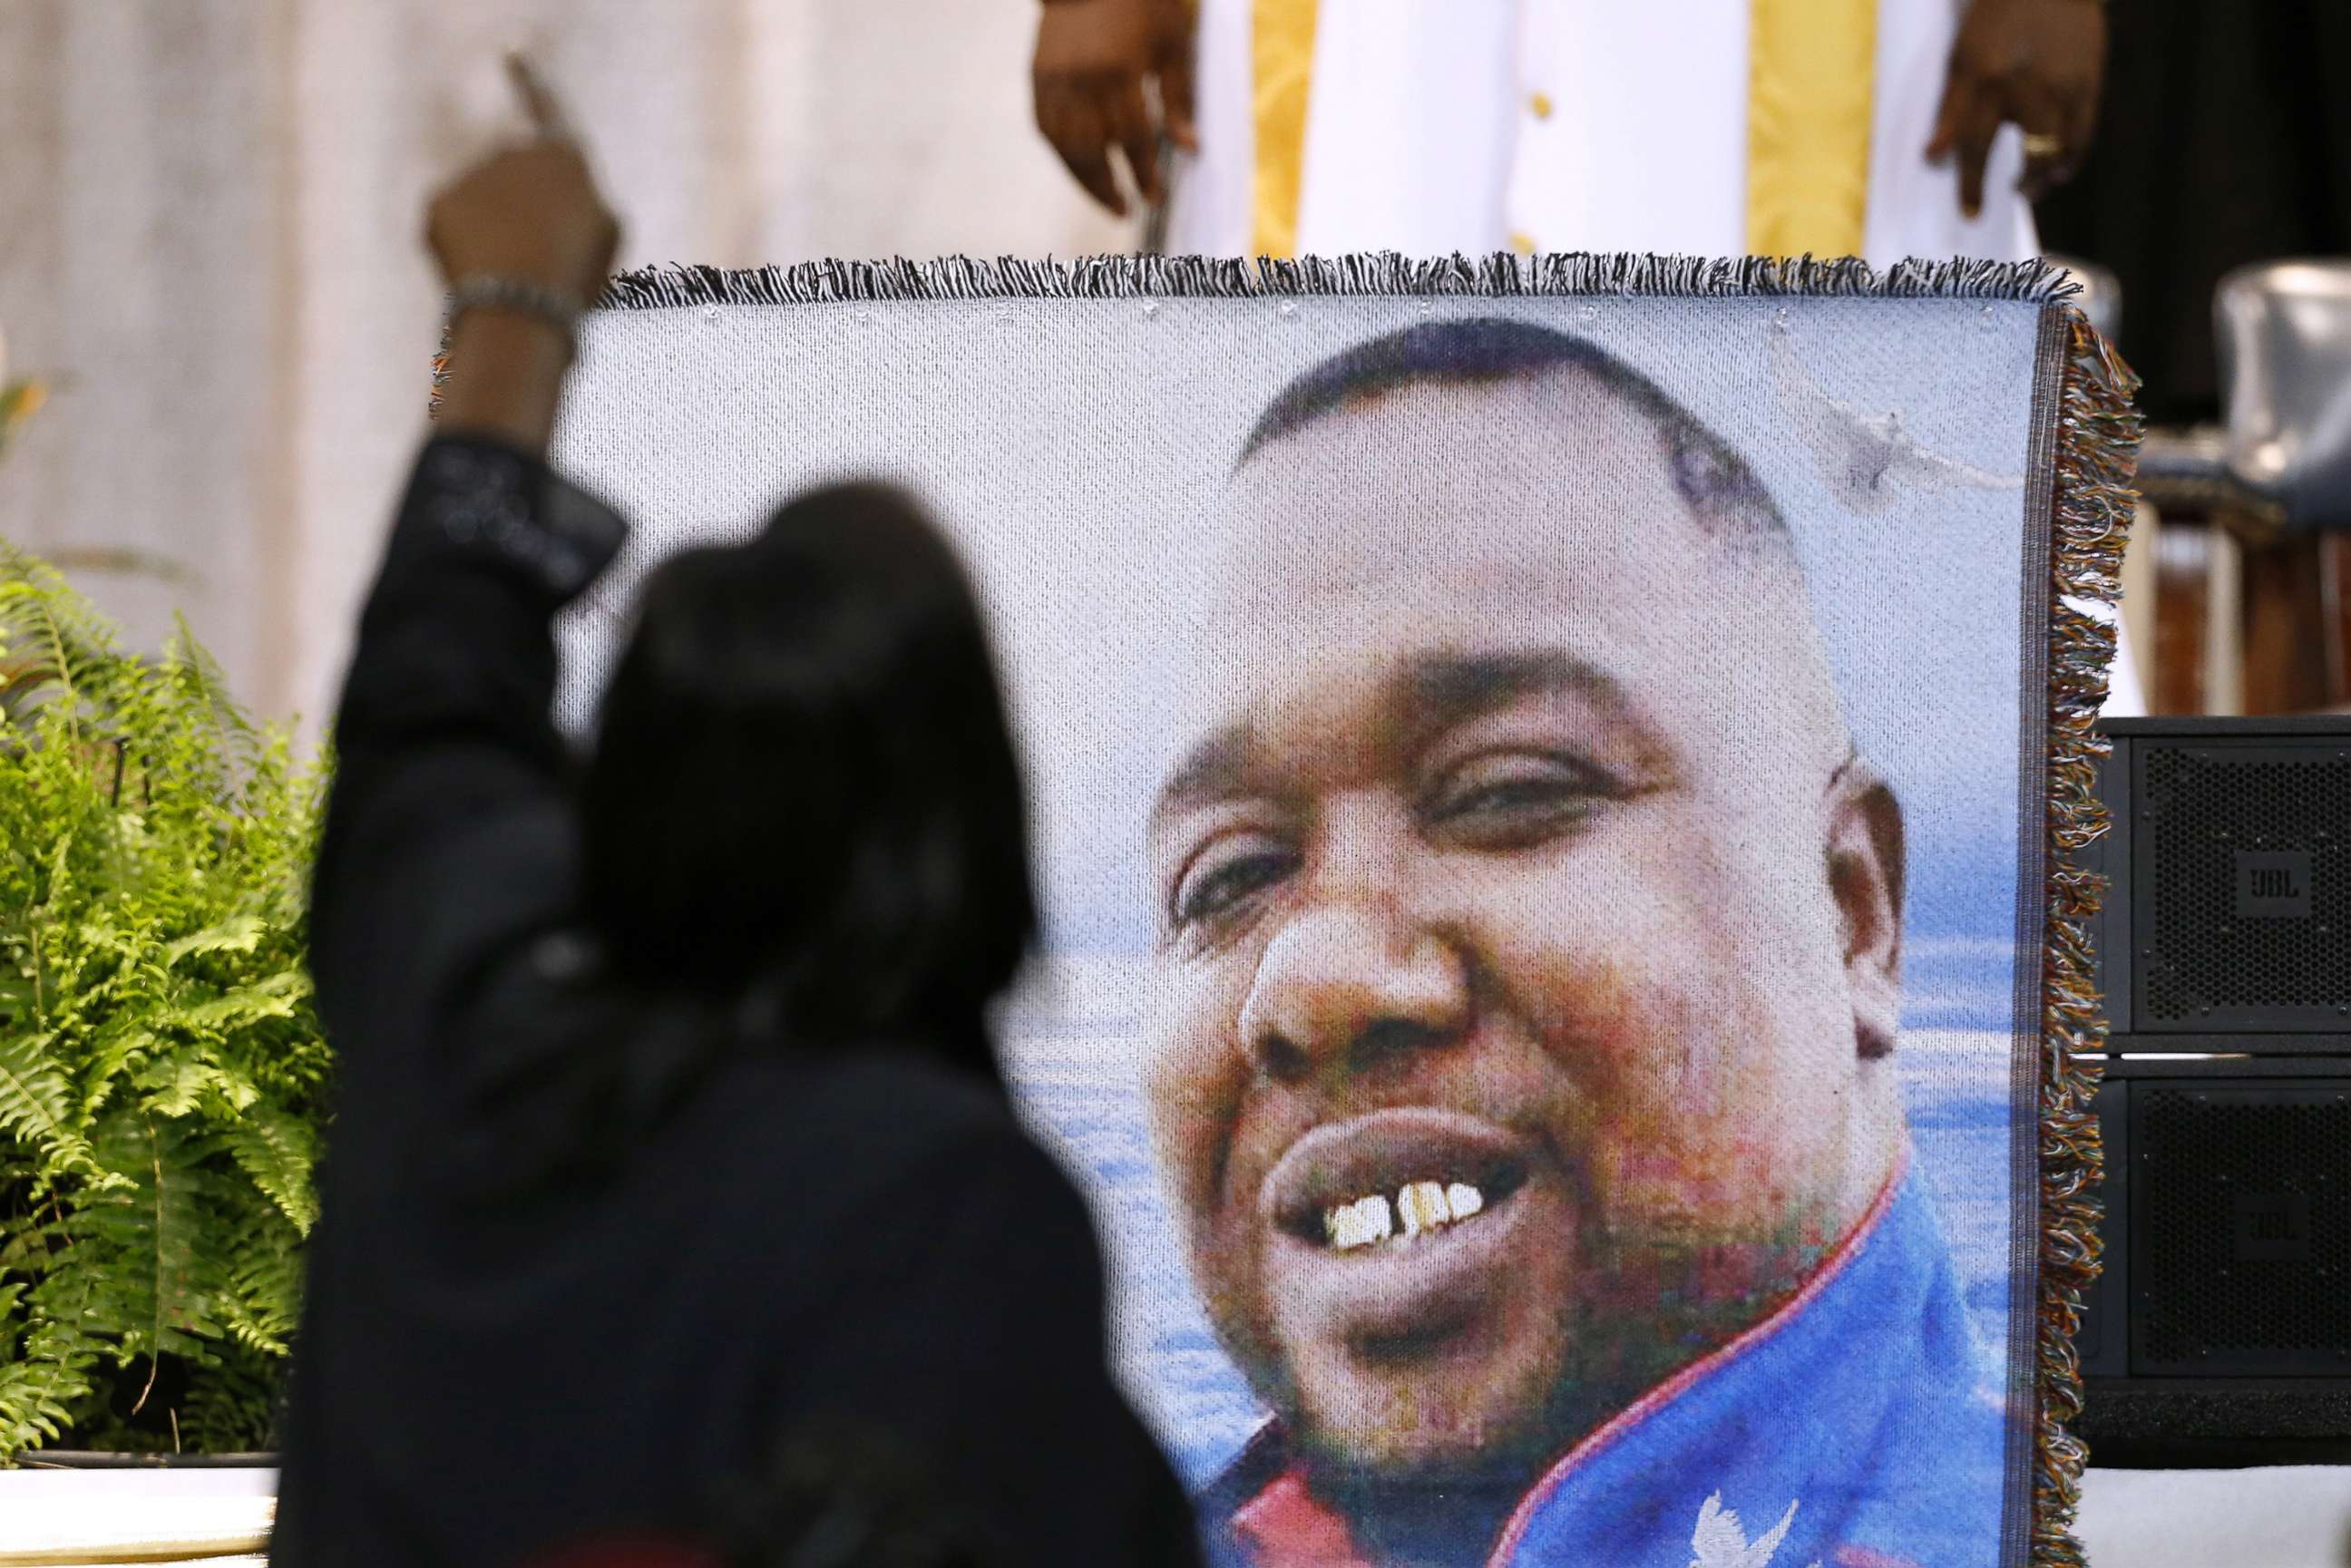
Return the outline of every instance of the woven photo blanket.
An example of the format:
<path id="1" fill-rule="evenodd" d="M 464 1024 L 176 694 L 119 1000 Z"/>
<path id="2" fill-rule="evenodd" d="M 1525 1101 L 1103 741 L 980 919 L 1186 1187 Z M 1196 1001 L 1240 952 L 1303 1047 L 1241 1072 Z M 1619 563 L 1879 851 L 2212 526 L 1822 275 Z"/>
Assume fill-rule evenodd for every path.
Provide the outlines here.
<path id="1" fill-rule="evenodd" d="M 2088 1063 L 2099 1030 L 2080 941 L 2095 890 L 2064 859 L 2100 829 L 2087 785 L 2111 633 L 2084 605 L 2113 597 L 2136 425 L 2125 371 L 2043 265 L 1813 265 L 1580 256 L 1416 263 L 1390 256 L 1253 265 L 1180 259 L 660 271 L 624 277 L 588 329 L 557 461 L 636 524 L 630 554 L 566 625 L 566 722 L 585 730 L 645 564 L 685 542 L 749 536 L 781 498 L 820 481 L 879 475 L 913 489 L 956 540 L 989 608 L 1031 779 L 1047 937 L 998 1031 L 1021 1108 L 1088 1192 L 1110 1256 L 1117 1367 L 1192 1486 L 1214 1559 L 1256 1568 L 1422 1563 L 1661 1568 L 1968 1568 L 2072 1563 L 2074 1313 L 2090 1269 Z"/>

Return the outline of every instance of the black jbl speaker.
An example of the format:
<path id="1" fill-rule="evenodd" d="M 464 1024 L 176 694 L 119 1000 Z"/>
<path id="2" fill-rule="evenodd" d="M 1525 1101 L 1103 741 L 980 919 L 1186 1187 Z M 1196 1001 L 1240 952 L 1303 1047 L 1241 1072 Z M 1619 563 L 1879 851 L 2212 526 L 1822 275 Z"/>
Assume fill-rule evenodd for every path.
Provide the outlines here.
<path id="1" fill-rule="evenodd" d="M 2351 1049 L 2351 720 L 2329 719 L 2199 719 L 2116 721 L 2105 727 L 2114 745 L 2105 785 L 2115 824 L 2103 858 L 2113 885 L 2101 933 L 2109 1026 L 2123 1035 L 2311 1036 L 2303 1046 L 2281 1039 L 2277 1049 Z"/>
<path id="2" fill-rule="evenodd" d="M 2114 828 L 2088 859 L 2113 880 L 2095 938 L 2111 1030 L 2105 1080 L 2095 1101 L 2106 1151 L 2105 1273 L 2090 1292 L 2077 1344 L 2087 1385 L 2081 1427 L 2096 1463 L 2174 1465 L 2351 1461 L 2351 719 L 2147 720 L 2108 724 L 2113 750 L 2100 780 Z"/>

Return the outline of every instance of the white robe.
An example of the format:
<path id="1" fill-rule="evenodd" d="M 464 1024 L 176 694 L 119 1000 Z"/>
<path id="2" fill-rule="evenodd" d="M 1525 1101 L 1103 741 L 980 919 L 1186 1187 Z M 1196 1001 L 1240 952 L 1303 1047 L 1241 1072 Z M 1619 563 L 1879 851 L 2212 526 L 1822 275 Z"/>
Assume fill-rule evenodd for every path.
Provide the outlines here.
<path id="1" fill-rule="evenodd" d="M 1738 255 L 1747 250 L 1748 0 L 1322 0 L 1318 7 L 1302 162 L 1297 250 L 1322 254 L 1387 248 L 1413 254 L 1492 253 L 1522 241 L 1540 250 Z M 2005 127 L 1992 151 L 1982 214 L 1970 222 L 1959 211 L 1956 168 L 1925 162 L 1956 25 L 1953 0 L 1879 0 L 1864 254 L 1880 267 L 1908 255 L 2022 259 L 2038 250 L 2029 206 L 2013 187 L 2022 167 L 2021 135 Z M 1167 248 L 1177 253 L 1244 256 L 1250 246 L 1255 153 L 1250 85 L 1250 0 L 1201 0 L 1199 49 L 1201 155 L 1180 165 Z"/>

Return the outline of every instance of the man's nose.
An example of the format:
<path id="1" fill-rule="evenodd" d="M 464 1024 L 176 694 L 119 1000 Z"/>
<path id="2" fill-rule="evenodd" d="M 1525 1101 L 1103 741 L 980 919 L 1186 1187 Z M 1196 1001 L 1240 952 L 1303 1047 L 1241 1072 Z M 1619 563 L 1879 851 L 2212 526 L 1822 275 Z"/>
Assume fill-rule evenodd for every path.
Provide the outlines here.
<path id="1" fill-rule="evenodd" d="M 1461 957 L 1442 938 L 1380 904 L 1351 901 L 1311 908 L 1277 932 L 1264 950 L 1238 1021 L 1241 1045 L 1258 1067 L 1277 1082 L 1294 1084 L 1321 1074 L 1369 1071 L 1405 1056 L 1458 1040 L 1469 1023 L 1468 981 Z"/>

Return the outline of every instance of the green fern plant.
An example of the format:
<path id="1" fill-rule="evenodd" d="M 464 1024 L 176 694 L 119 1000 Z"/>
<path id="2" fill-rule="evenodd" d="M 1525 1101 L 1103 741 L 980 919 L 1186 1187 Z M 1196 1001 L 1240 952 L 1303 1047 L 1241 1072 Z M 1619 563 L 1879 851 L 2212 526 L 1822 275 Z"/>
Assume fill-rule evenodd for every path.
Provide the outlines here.
<path id="1" fill-rule="evenodd" d="M 231 1451 L 268 1445 L 277 1389 L 298 1315 L 302 1243 L 317 1215 L 312 1182 L 330 1064 L 304 968 L 305 901 L 325 765 L 298 763 L 284 732 L 256 727 L 229 697 L 219 668 L 182 626 L 160 657 L 125 653 L 116 632 L 52 569 L 0 540 L 0 1465 L 39 1446 Z"/>

